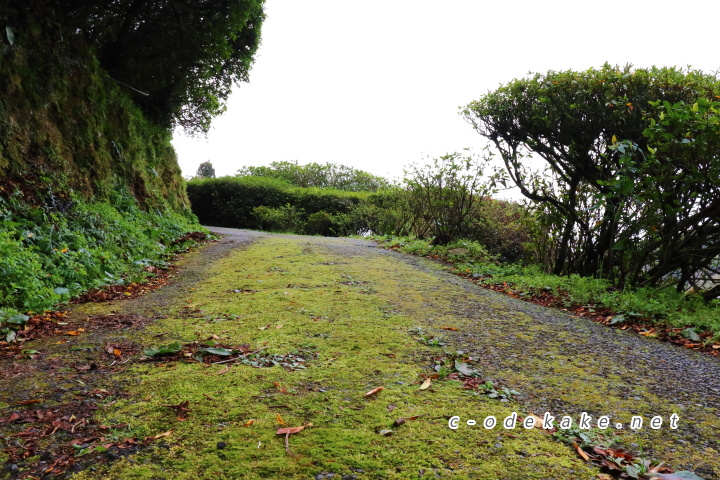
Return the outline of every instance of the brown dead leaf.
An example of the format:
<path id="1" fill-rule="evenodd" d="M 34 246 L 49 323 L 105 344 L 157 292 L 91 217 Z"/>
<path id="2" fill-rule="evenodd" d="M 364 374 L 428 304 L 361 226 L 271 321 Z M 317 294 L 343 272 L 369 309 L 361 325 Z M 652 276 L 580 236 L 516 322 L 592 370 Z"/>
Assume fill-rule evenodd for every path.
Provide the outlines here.
<path id="1" fill-rule="evenodd" d="M 429 388 L 430 387 L 432 382 L 430 377 L 427 377 L 420 387 L 420 390 L 425 390 Z"/>
<path id="2" fill-rule="evenodd" d="M 442 326 L 439 328 L 446 330 L 454 331 L 458 331 L 459 329 L 455 327 L 449 326 Z"/>
<path id="3" fill-rule="evenodd" d="M 277 430 L 276 434 L 292 434 L 297 433 L 303 430 L 306 426 L 299 426 L 297 427 L 290 427 L 282 428 Z"/>
<path id="4" fill-rule="evenodd" d="M 278 413 L 275 414 L 277 422 L 281 424 L 282 425 L 286 425 L 286 424 L 282 418 Z"/>
<path id="5" fill-rule="evenodd" d="M 398 427 L 404 424 L 408 421 L 417 419 L 420 416 L 415 416 L 411 417 L 401 417 L 395 420 L 393 424 L 394 427 Z"/>
<path id="6" fill-rule="evenodd" d="M 543 425 L 543 419 L 533 414 L 528 414 L 527 417 L 533 418 L 534 422 L 534 428 L 536 428 L 541 429 Z"/>
<path id="7" fill-rule="evenodd" d="M 228 372 L 230 368 L 230 366 L 229 365 L 225 365 L 217 374 L 218 375 L 222 375 Z"/>
<path id="8" fill-rule="evenodd" d="M 177 421 L 183 421 L 187 420 L 187 413 L 191 411 L 188 407 L 189 405 L 189 401 L 185 401 L 180 403 L 176 405 L 162 405 L 165 407 L 175 409 L 178 414 Z"/>
<path id="9" fill-rule="evenodd" d="M 380 387 L 375 388 L 366 393 L 365 396 L 368 397 L 374 395 L 383 390 L 384 390 L 385 387 L 384 386 L 380 386 Z"/>
<path id="10" fill-rule="evenodd" d="M 248 427 L 254 424 L 255 423 L 255 419 L 251 419 L 247 421 L 246 421 L 243 427 Z"/>
<path id="11" fill-rule="evenodd" d="M 169 431 L 167 431 L 154 436 L 153 438 L 156 439 L 163 438 L 161 437 L 166 437 L 171 435 L 173 431 L 171 430 Z"/>
<path id="12" fill-rule="evenodd" d="M 66 334 L 70 336 L 77 336 L 81 334 L 76 331 L 67 331 Z"/>
<path id="13" fill-rule="evenodd" d="M 576 443 L 573 443 L 573 445 L 578 453 L 585 461 L 589 461 L 591 459 L 590 458 L 587 453 L 582 450 Z"/>

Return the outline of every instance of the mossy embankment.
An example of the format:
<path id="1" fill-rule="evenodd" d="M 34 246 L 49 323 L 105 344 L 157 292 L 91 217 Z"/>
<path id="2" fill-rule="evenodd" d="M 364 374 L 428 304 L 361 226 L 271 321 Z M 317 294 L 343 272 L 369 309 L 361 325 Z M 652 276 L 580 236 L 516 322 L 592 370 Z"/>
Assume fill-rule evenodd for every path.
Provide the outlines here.
<path id="1" fill-rule="evenodd" d="M 136 364 L 123 375 L 130 381 L 130 397 L 113 402 L 98 412 L 106 424 L 127 423 L 129 430 L 118 434 L 143 437 L 163 434 L 167 447 L 151 449 L 98 471 L 85 471 L 76 478 L 308 478 L 325 472 L 365 478 L 403 478 L 439 475 L 443 478 L 592 478 L 592 471 L 566 446 L 537 430 L 487 430 L 479 426 L 448 429 L 448 419 L 454 415 L 480 421 L 490 414 L 502 419 L 513 411 L 524 414 L 523 406 L 467 394 L 459 381 L 436 381 L 422 391 L 423 378 L 431 374 L 432 358 L 443 350 L 419 343 L 407 330 L 427 324 L 430 311 L 418 316 L 412 311 L 426 303 L 419 288 L 433 289 L 442 284 L 432 272 L 423 272 L 375 249 L 370 256 L 356 254 L 368 242 L 297 237 L 267 237 L 210 265 L 207 280 L 180 293 L 174 305 L 167 305 L 166 319 L 160 319 L 138 337 L 145 346 L 208 340 L 228 345 L 245 344 L 268 355 L 294 355 L 306 359 L 305 368 L 255 368 L 235 362 L 213 365 L 192 362 L 147 362 Z M 280 417 L 288 426 L 313 425 L 288 439 L 293 456 L 285 452 L 284 437 L 276 434 Z M 189 410 L 181 421 L 172 406 L 187 401 Z M 392 426 L 399 417 L 417 417 L 399 426 Z M 385 389 L 369 397 L 364 394 L 382 385 Z M 412 278 L 416 289 L 402 285 Z M 383 429 L 394 430 L 388 437 L 379 433 Z"/>
<path id="2" fill-rule="evenodd" d="M 201 227 L 190 210 L 184 184 L 171 143 L 171 130 L 147 119 L 127 94 L 127 87 L 115 82 L 99 65 L 92 48 L 74 33 L 64 29 L 61 14 L 42 2 L 32 2 L 22 9 L 0 8 L 3 35 L 0 40 L 0 222 L 0 340 L 11 339 L 22 320 L 17 314 L 42 311 L 89 289 L 108 284 L 134 282 L 154 268 L 162 267 L 176 239 Z"/>

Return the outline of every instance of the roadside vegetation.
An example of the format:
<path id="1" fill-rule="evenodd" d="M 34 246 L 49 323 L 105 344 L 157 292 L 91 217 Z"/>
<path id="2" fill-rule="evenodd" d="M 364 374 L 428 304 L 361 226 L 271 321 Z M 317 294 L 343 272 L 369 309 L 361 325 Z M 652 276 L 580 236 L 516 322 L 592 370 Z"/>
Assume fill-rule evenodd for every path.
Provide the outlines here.
<path id="1" fill-rule="evenodd" d="M 240 169 L 243 177 L 193 181 L 189 187 L 194 209 L 202 221 L 218 219 L 217 225 L 323 235 L 373 235 L 406 252 L 437 256 L 452 261 L 458 271 L 487 286 L 523 297 L 556 296 L 544 303 L 581 312 L 604 322 L 717 354 L 720 328 L 720 86 L 717 77 L 696 71 L 665 68 L 604 67 L 580 72 L 550 72 L 514 81 L 472 103 L 461 112 L 468 122 L 495 147 L 476 153 L 465 150 L 410 166 L 399 185 L 380 184 L 373 191 L 341 194 L 330 181 L 311 183 L 305 180 L 317 166 L 304 167 L 291 162 Z M 496 200 L 500 190 L 515 186 L 527 199 L 523 202 Z M 262 181 L 263 193 L 251 195 L 243 190 L 257 189 Z M 244 210 L 241 223 L 231 217 Z M 453 256 L 452 249 L 469 252 Z M 333 199 L 323 205 L 319 199 Z"/>

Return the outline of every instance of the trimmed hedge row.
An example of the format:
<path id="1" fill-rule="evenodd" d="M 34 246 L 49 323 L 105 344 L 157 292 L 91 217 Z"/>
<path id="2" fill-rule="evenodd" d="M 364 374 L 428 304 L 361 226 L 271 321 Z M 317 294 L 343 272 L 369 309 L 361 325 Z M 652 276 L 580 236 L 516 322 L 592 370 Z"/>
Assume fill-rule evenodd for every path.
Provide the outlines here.
<path id="1" fill-rule="evenodd" d="M 236 228 L 260 228 L 257 215 L 254 211 L 257 207 L 266 207 L 270 209 L 281 209 L 290 205 L 299 211 L 306 218 L 320 212 L 332 215 L 348 214 L 354 207 L 367 199 L 370 193 L 366 192 L 352 192 L 330 189 L 295 187 L 283 180 L 266 177 L 222 177 L 215 178 L 192 180 L 187 183 L 187 191 L 194 213 L 202 225 Z"/>

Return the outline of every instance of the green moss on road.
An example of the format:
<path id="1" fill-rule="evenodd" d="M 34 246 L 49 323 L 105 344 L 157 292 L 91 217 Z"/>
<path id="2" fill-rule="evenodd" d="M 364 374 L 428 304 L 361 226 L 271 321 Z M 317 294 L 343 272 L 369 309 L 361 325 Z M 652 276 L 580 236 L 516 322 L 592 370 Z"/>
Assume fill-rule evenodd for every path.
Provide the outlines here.
<path id="1" fill-rule="evenodd" d="M 448 429 L 449 416 L 480 420 L 491 414 L 500 420 L 522 406 L 467 394 L 457 381 L 434 381 L 430 389 L 420 390 L 431 356 L 443 353 L 441 348 L 421 345 L 407 330 L 424 323 L 427 291 L 444 288 L 436 277 L 386 255 L 341 255 L 329 238 L 309 245 L 307 237 L 267 237 L 208 266 L 212 275 L 168 309 L 167 319 L 157 321 L 141 335 L 146 346 L 213 338 L 224 344 L 245 344 L 273 355 L 295 354 L 307 359 L 305 369 L 259 368 L 233 363 L 214 365 L 195 363 L 138 363 L 125 373 L 132 382 L 130 396 L 106 406 L 98 412 L 104 424 L 128 424 L 128 430 L 114 432 L 119 436 L 160 436 L 152 447 L 112 465 L 80 473 L 74 478 L 175 479 L 311 478 L 323 472 L 367 478 L 460 478 L 507 479 L 594 478 L 593 472 L 569 448 L 537 430 L 472 427 L 461 424 L 457 430 Z M 285 451 L 284 436 L 276 435 L 279 417 L 289 426 L 313 425 L 288 438 L 292 456 Z M 179 420 L 176 411 L 164 406 L 189 401 L 187 419 Z M 400 417 L 419 417 L 395 428 L 392 423 Z M 366 392 L 382 385 L 385 389 L 367 398 Z M 437 322 L 461 321 L 451 315 Z M 394 430 L 389 437 L 378 433 L 383 429 Z M 152 336 L 166 332 L 161 340 Z"/>

